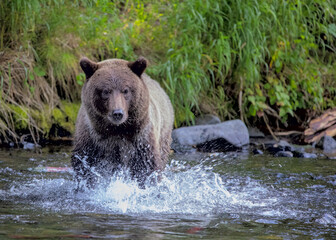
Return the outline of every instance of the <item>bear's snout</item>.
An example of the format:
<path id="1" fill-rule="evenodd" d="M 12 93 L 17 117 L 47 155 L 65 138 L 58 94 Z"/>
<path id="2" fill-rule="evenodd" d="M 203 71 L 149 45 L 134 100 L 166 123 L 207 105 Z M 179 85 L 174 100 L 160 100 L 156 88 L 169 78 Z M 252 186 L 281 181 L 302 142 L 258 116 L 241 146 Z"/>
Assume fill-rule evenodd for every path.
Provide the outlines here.
<path id="1" fill-rule="evenodd" d="M 111 124 L 118 125 L 119 125 L 123 123 L 126 119 L 125 120 L 126 116 L 126 115 L 123 109 L 115 109 L 117 110 L 112 110 L 108 115 L 108 119 L 113 123 Z"/>
<path id="2" fill-rule="evenodd" d="M 112 113 L 112 117 L 115 121 L 119 121 L 123 118 L 124 114 L 123 110 L 121 109 L 116 109 L 118 110 L 114 110 Z"/>

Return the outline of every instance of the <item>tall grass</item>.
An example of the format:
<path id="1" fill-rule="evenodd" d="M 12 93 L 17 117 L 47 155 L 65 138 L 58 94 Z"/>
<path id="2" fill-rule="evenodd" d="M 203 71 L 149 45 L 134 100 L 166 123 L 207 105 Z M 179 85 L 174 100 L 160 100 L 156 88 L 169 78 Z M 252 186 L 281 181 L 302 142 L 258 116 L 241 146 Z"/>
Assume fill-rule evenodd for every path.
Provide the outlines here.
<path id="1" fill-rule="evenodd" d="M 266 122 L 269 117 L 285 125 L 289 116 L 297 119 L 300 124 L 304 123 L 307 114 L 299 117 L 298 110 L 315 113 L 325 108 L 335 106 L 336 85 L 333 80 L 335 75 L 336 2 L 329 0 L 264 1 L 258 0 L 219 1 L 211 0 L 110 1 L 104 0 L 80 0 L 74 1 L 52 0 L 43 1 L 3 0 L 0 4 L 0 93 L 1 107 L 0 128 L 3 139 L 7 137 L 18 139 L 20 134 L 29 133 L 33 136 L 47 136 L 51 125 L 55 123 L 64 126 L 68 131 L 73 131 L 74 118 L 66 109 L 65 102 L 74 102 L 76 110 L 80 99 L 80 89 L 85 79 L 78 66 L 78 59 L 84 55 L 98 61 L 108 58 L 122 58 L 131 60 L 142 54 L 150 60 L 151 66 L 148 70 L 166 89 L 173 103 L 176 114 L 176 126 L 193 123 L 195 116 L 204 113 L 213 113 L 219 115 L 222 120 L 240 118 L 247 122 L 262 117 Z"/>
<path id="2" fill-rule="evenodd" d="M 282 121 L 286 121 L 288 114 L 293 115 L 298 108 L 308 109 L 321 107 L 323 102 L 323 91 L 320 68 L 324 65 L 333 63 L 326 61 L 326 57 L 335 60 L 335 33 L 331 31 L 335 26 L 335 4 L 331 1 L 250 1 L 246 0 L 236 1 L 183 1 L 174 17 L 179 34 L 171 43 L 171 47 L 167 53 L 168 59 L 162 67 L 162 77 L 167 76 L 166 84 L 177 109 L 177 121 L 192 121 L 194 113 L 190 111 L 200 106 L 200 103 L 212 103 L 210 110 L 220 114 L 222 118 L 235 117 L 241 116 L 246 121 L 248 117 L 256 116 L 257 112 L 274 115 Z M 177 89 L 183 89 L 182 93 L 178 93 Z M 326 47 L 331 51 L 326 53 Z M 322 34 L 326 39 L 321 39 Z"/>

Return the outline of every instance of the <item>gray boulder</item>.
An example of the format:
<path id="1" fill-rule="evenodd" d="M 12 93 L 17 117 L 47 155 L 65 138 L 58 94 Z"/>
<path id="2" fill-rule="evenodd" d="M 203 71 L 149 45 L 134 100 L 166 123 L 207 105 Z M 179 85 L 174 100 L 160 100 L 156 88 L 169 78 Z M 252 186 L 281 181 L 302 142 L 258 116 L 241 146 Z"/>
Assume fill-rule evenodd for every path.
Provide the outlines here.
<path id="1" fill-rule="evenodd" d="M 324 136 L 323 139 L 323 154 L 329 158 L 330 159 L 336 159 L 336 142 L 334 138 L 330 136 Z"/>
<path id="2" fill-rule="evenodd" d="M 186 127 L 179 128 L 174 130 L 172 134 L 173 140 L 172 148 L 175 150 L 178 146 L 194 146 L 202 151 L 208 152 L 229 151 L 243 148 L 249 145 L 249 134 L 246 125 L 240 120 L 232 120 L 216 124 L 208 125 L 200 125 L 196 126 Z"/>
<path id="3" fill-rule="evenodd" d="M 323 139 L 323 151 L 327 153 L 335 153 L 336 151 L 336 142 L 334 138 L 330 136 L 324 136 Z"/>

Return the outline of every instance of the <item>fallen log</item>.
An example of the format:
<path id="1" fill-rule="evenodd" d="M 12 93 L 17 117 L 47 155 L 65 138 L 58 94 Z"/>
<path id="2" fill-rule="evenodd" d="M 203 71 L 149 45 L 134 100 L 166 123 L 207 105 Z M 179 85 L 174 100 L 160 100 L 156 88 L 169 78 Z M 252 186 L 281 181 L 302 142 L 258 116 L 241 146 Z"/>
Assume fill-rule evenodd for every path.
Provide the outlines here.
<path id="1" fill-rule="evenodd" d="M 309 143 L 313 142 L 317 142 L 324 136 L 330 136 L 332 137 L 336 135 L 336 108 L 334 108 L 328 110 L 320 116 L 312 120 L 309 125 L 309 128 L 304 131 L 305 141 L 305 142 Z"/>

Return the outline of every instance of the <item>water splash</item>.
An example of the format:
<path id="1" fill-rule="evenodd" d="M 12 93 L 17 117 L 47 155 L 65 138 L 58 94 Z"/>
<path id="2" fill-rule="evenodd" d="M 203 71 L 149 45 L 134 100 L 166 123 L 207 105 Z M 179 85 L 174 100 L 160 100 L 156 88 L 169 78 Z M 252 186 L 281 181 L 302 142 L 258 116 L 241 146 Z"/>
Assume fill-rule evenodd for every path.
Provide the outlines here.
<path id="1" fill-rule="evenodd" d="M 300 214 L 306 214 L 306 208 L 301 211 L 294 209 L 300 206 L 299 202 L 295 203 L 296 196 L 292 196 L 282 189 L 278 189 L 246 176 L 236 176 L 231 173 L 223 174 L 216 173 L 214 169 L 216 165 L 211 159 L 204 159 L 194 166 L 187 161 L 180 161 L 172 160 L 160 177 L 161 181 L 155 184 L 147 184 L 145 189 L 140 188 L 136 182 L 131 180 L 128 172 L 122 172 L 112 177 L 107 186 L 100 186 L 95 189 L 89 189 L 76 193 L 76 185 L 72 175 L 56 173 L 54 179 L 46 178 L 46 173 L 40 173 L 32 179 L 14 181 L 9 190 L 0 190 L 1 199 L 12 199 L 17 202 L 22 202 L 40 206 L 51 211 L 76 212 L 87 212 L 115 214 L 141 214 L 145 213 L 160 214 L 220 214 L 224 213 L 252 215 L 256 217 L 296 218 Z M 290 206 L 284 203 L 292 201 Z"/>
<path id="2" fill-rule="evenodd" d="M 147 212 L 156 213 L 172 213 L 195 214 L 209 213 L 222 204 L 228 204 L 236 201 L 226 189 L 220 176 L 209 169 L 204 169 L 201 164 L 189 169 L 184 165 L 176 161 L 172 161 L 165 172 L 160 176 L 161 180 L 156 184 L 147 184 L 145 189 L 139 188 L 138 184 L 128 178 L 126 173 L 122 173 L 112 177 L 109 185 L 105 188 L 100 188 L 85 192 L 84 196 L 89 200 L 90 204 L 98 206 L 110 212 L 131 213 L 143 213 Z"/>
<path id="3" fill-rule="evenodd" d="M 157 213 L 172 213 L 199 214 L 213 212 L 217 207 L 231 204 L 237 201 L 227 190 L 224 185 L 223 180 L 219 174 L 213 172 L 212 167 L 204 166 L 202 163 L 192 167 L 180 162 L 173 160 L 164 172 L 160 176 L 161 180 L 156 184 L 147 184 L 145 189 L 139 188 L 138 184 L 131 180 L 128 173 L 120 173 L 112 177 L 107 187 L 101 186 L 93 190 L 87 189 L 83 192 L 76 193 L 74 190 L 76 186 L 71 176 L 62 178 L 50 179 L 36 177 L 30 180 L 23 182 L 14 181 L 10 189 L 6 191 L 1 190 L 2 198 L 13 198 L 17 201 L 24 201 L 40 205 L 44 208 L 51 209 L 55 211 L 97 211 L 113 213 L 142 213 L 146 212 Z M 41 174 L 37 176 L 45 176 Z"/>

